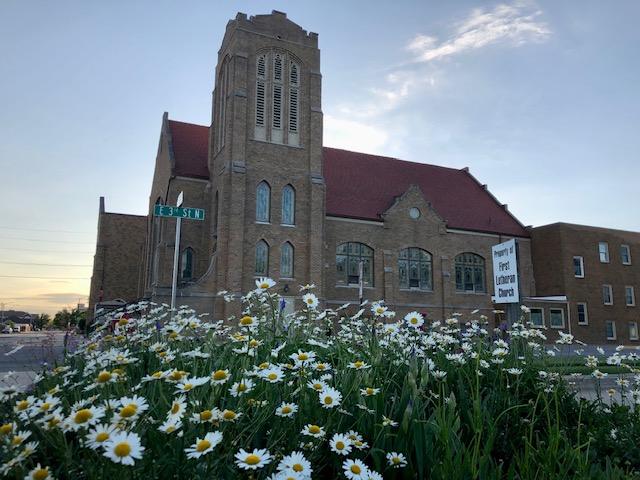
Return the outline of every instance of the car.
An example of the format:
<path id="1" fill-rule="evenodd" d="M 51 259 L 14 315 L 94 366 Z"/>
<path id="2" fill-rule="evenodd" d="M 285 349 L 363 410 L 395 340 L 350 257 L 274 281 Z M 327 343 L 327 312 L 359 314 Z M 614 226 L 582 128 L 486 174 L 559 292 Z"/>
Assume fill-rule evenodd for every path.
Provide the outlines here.
<path id="1" fill-rule="evenodd" d="M 2 333 L 7 334 L 9 334 L 13 332 L 13 329 L 10 327 L 5 327 L 2 331 Z"/>

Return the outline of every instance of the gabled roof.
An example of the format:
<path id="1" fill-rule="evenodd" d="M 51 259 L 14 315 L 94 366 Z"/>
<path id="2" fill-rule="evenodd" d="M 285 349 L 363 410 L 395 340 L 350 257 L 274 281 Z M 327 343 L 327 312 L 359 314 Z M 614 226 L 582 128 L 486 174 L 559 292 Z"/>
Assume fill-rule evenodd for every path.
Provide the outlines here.
<path id="1" fill-rule="evenodd" d="M 418 186 L 435 211 L 446 221 L 448 228 L 525 237 L 530 236 L 522 224 L 501 205 L 486 188 L 479 183 L 466 169 L 456 169 L 421 163 L 410 162 L 392 158 L 323 147 L 323 172 L 326 184 L 326 214 L 331 216 L 380 221 L 383 213 L 392 206 L 396 198 L 404 194 L 411 185 Z M 208 179 L 208 143 L 209 127 L 168 120 L 172 137 L 175 160 L 175 175 Z"/>
<path id="2" fill-rule="evenodd" d="M 383 213 L 393 205 L 395 198 L 400 196 L 412 185 L 417 185 L 435 210 L 446 222 L 449 228 L 527 237 L 529 232 L 465 169 L 461 170 L 379 156 L 323 147 L 324 174 L 326 185 L 326 215 L 371 220 L 380 220 Z"/>
<path id="3" fill-rule="evenodd" d="M 168 126 L 171 134 L 175 164 L 174 175 L 196 178 L 209 179 L 208 162 L 208 153 L 209 127 L 181 122 L 173 120 L 168 120 Z"/>

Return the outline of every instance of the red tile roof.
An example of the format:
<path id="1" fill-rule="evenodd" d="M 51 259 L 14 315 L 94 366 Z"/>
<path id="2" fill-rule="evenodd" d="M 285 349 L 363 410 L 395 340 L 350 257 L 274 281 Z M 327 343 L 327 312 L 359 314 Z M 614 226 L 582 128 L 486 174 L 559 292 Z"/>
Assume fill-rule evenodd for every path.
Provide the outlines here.
<path id="1" fill-rule="evenodd" d="M 526 237 L 530 234 L 468 171 L 400 160 L 392 158 L 323 147 L 324 175 L 326 185 L 326 215 L 371 220 L 381 220 L 381 215 L 412 185 L 417 185 L 435 210 L 446 222 L 449 228 Z M 208 141 L 209 127 L 168 120 L 172 136 L 176 175 L 208 179 Z"/>
<path id="2" fill-rule="evenodd" d="M 174 156 L 175 160 L 175 168 L 174 175 L 207 179 L 209 178 L 208 164 L 208 153 L 209 127 L 198 125 L 180 122 L 173 120 L 168 120 L 168 123 L 172 138 Z"/>
<path id="3" fill-rule="evenodd" d="M 449 228 L 529 237 L 528 231 L 508 212 L 495 199 L 468 171 L 400 160 L 391 158 L 324 147 L 323 151 L 326 188 L 326 215 L 373 220 L 380 220 L 383 213 L 412 185 L 417 185 L 435 210 L 446 222 Z"/>

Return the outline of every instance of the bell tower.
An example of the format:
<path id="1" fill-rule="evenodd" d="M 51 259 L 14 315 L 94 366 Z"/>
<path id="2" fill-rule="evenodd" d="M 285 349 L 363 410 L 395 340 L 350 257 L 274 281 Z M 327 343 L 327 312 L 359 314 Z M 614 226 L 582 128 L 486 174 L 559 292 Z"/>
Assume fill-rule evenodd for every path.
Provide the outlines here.
<path id="1" fill-rule="evenodd" d="M 212 204 L 216 289 L 238 294 L 255 288 L 255 278 L 263 275 L 276 279 L 281 294 L 297 295 L 299 285 L 310 283 L 322 286 L 322 248 L 324 236 L 324 202 L 325 190 L 322 169 L 322 124 L 320 54 L 317 34 L 309 33 L 287 18 L 285 13 L 274 11 L 270 14 L 248 17 L 241 13 L 228 23 L 216 65 L 209 154 L 212 194 Z M 222 299 L 217 299 L 215 311 L 217 319 L 225 314 Z"/>

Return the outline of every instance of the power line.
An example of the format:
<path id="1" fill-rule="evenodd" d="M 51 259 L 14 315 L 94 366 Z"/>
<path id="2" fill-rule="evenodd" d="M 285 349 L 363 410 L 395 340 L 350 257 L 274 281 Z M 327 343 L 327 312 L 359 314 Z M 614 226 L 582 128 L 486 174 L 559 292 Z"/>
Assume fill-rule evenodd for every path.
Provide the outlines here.
<path id="1" fill-rule="evenodd" d="M 46 229 L 28 228 L 18 227 L 0 226 L 0 229 L 14 230 L 35 231 L 43 232 L 66 233 L 73 233 L 78 234 L 93 233 L 88 231 L 80 231 L 60 230 Z"/>
<path id="2" fill-rule="evenodd" d="M 92 265 L 69 264 L 50 264 L 44 263 L 22 262 L 10 262 L 0 261 L 0 264 L 23 265 L 45 266 L 60 267 L 91 267 Z"/>
<path id="3" fill-rule="evenodd" d="M 27 249 L 15 248 L 5 247 L 0 247 L 0 250 L 5 250 L 25 252 L 48 253 L 64 253 L 81 254 L 85 254 L 92 255 L 96 252 L 81 252 L 73 251 L 53 250 L 49 250 Z"/>
<path id="4" fill-rule="evenodd" d="M 93 244 L 93 242 L 77 242 L 57 240 L 51 240 L 33 239 L 17 237 L 0 237 L 0 239 L 11 240 L 16 240 L 36 242 L 53 243 L 77 244 L 82 244 L 84 245 Z"/>
<path id="5" fill-rule="evenodd" d="M 90 278 L 88 277 L 49 277 L 27 276 L 4 275 L 3 275 L 0 275 L 0 278 L 11 278 L 32 279 L 55 280 L 86 280 Z"/>

